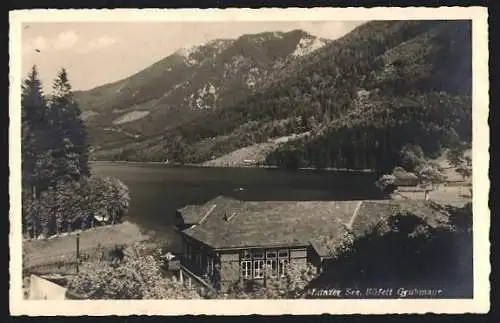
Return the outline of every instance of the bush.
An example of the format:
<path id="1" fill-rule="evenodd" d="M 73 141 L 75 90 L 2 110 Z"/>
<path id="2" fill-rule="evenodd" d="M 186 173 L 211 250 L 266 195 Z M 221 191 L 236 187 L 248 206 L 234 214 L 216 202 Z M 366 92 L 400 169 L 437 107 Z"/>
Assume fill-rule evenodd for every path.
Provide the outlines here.
<path id="1" fill-rule="evenodd" d="M 144 246 L 138 245 L 130 248 L 125 254 L 123 260 L 90 262 L 81 267 L 80 273 L 70 283 L 68 289 L 72 292 L 83 296 L 83 298 L 98 299 L 184 299 L 201 298 L 193 289 L 184 287 L 179 281 L 163 277 L 160 269 L 160 265 L 154 257 L 143 252 Z"/>
<path id="2" fill-rule="evenodd" d="M 222 296 L 223 298 L 238 299 L 294 299 L 301 298 L 310 284 L 318 277 L 317 268 L 310 264 L 305 265 L 307 266 L 293 265 L 288 265 L 287 271 L 284 277 L 270 277 L 266 279 L 265 285 L 255 284 L 251 282 L 243 286 L 239 282 L 230 287 L 229 294 Z"/>
<path id="3" fill-rule="evenodd" d="M 423 289 L 432 288 L 442 288 L 448 296 L 455 295 L 462 297 L 472 294 L 473 277 L 472 272 L 472 203 L 462 207 L 455 207 L 447 206 L 442 211 L 448 215 L 449 222 L 443 222 L 438 225 L 434 224 L 435 219 L 429 214 L 425 216 L 417 215 L 412 211 L 398 211 L 383 221 L 379 222 L 375 228 L 366 234 L 358 237 L 346 252 L 328 262 L 326 272 L 319 278 L 320 282 L 337 285 L 346 284 L 349 288 L 353 284 L 358 284 L 360 288 L 383 284 L 383 287 L 393 287 L 412 286 Z"/>
<path id="4" fill-rule="evenodd" d="M 440 169 L 438 165 L 430 163 L 426 163 L 420 167 L 417 171 L 417 175 L 422 186 L 429 188 L 433 188 L 437 185 L 443 183 L 446 179 Z"/>
<path id="5" fill-rule="evenodd" d="M 419 145 L 411 144 L 405 144 L 400 151 L 401 165 L 406 171 L 413 171 L 424 162 L 424 154 L 422 149 Z"/>
<path id="6" fill-rule="evenodd" d="M 393 192 L 397 189 L 395 182 L 396 179 L 394 175 L 384 174 L 375 182 L 376 186 L 380 188 L 383 192 L 387 194 L 391 194 Z"/>

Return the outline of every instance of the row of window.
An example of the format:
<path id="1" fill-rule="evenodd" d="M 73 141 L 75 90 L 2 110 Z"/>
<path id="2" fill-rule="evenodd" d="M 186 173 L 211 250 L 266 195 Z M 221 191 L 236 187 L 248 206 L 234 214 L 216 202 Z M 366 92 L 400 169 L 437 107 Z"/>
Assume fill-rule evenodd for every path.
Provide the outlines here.
<path id="1" fill-rule="evenodd" d="M 284 277 L 286 274 L 290 255 L 288 250 L 255 250 L 251 251 L 245 251 L 241 254 L 240 265 L 242 277 L 246 279 L 261 279 L 265 277 Z M 195 260 L 196 265 L 201 267 L 202 263 L 202 255 L 199 253 L 194 253 L 192 247 L 189 243 L 185 245 L 185 259 L 190 261 Z M 206 257 L 206 271 L 208 275 L 214 275 L 215 259 L 210 256 Z"/>
<path id="2" fill-rule="evenodd" d="M 261 279 L 265 277 L 284 277 L 286 274 L 286 270 L 289 259 L 289 250 L 254 250 L 251 252 L 245 250 L 241 256 L 241 274 L 244 279 Z"/>
<path id="3" fill-rule="evenodd" d="M 285 277 L 288 264 L 288 259 L 268 259 L 266 260 L 245 260 L 241 261 L 241 269 L 242 277 L 246 279 L 263 279 L 266 275 L 269 277 Z"/>
<path id="4" fill-rule="evenodd" d="M 288 258 L 289 254 L 288 250 L 281 250 L 279 251 L 252 251 L 254 252 L 245 251 L 241 256 L 242 259 L 248 260 L 253 259 L 253 260 L 258 259 L 267 259 L 284 258 Z"/>

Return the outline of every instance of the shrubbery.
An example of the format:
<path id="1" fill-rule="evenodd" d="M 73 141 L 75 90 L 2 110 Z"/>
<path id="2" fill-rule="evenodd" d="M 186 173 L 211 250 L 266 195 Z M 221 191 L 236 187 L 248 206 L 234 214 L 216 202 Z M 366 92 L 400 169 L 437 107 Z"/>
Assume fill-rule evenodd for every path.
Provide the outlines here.
<path id="1" fill-rule="evenodd" d="M 402 147 L 400 152 L 401 166 L 406 170 L 411 172 L 421 165 L 425 160 L 424 152 L 420 146 L 412 144 L 407 144 Z"/>
<path id="2" fill-rule="evenodd" d="M 222 298 L 229 299 L 294 299 L 301 298 L 305 293 L 307 288 L 312 281 L 318 277 L 317 270 L 314 266 L 308 263 L 306 266 L 288 264 L 286 274 L 282 277 L 268 277 L 264 285 L 259 284 L 255 284 L 250 281 L 248 285 L 242 287 L 243 283 L 238 282 L 232 286 L 227 294 L 222 296 Z"/>
<path id="3" fill-rule="evenodd" d="M 68 287 L 70 291 L 90 299 L 189 299 L 200 298 L 199 294 L 193 289 L 185 287 L 182 283 L 172 278 L 164 278 L 160 269 L 160 262 L 152 255 L 141 252 L 144 246 L 136 245 L 128 248 L 123 259 L 117 259 L 110 261 L 88 262 L 82 266 L 80 274 L 75 277 L 70 283 Z"/>
<path id="4" fill-rule="evenodd" d="M 377 180 L 375 184 L 379 189 L 386 194 L 390 194 L 394 192 L 397 188 L 395 181 L 396 179 L 394 175 L 386 174 L 384 175 L 383 175 Z"/>
<path id="5" fill-rule="evenodd" d="M 356 239 L 347 251 L 331 261 L 327 267 L 333 269 L 324 273 L 318 282 L 332 284 L 345 284 L 350 287 L 354 284 L 364 287 L 380 286 L 393 287 L 401 287 L 410 286 L 424 288 L 444 288 L 447 295 L 472 295 L 472 266 L 473 262 L 472 253 L 472 204 L 470 203 L 462 207 L 443 206 L 442 212 L 448 213 L 448 221 L 438 224 L 432 216 L 419 216 L 411 212 L 400 212 L 379 223 L 376 227 L 367 234 Z"/>

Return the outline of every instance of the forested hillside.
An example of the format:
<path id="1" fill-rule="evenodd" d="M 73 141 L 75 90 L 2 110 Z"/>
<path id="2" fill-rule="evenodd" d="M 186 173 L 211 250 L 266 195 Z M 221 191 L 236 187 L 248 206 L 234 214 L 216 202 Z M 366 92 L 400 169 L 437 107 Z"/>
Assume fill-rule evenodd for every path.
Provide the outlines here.
<path id="1" fill-rule="evenodd" d="M 342 38 L 314 52 L 305 59 L 296 62 L 276 76 L 264 89 L 226 109 L 210 111 L 205 115 L 167 130 L 164 139 L 163 158 L 186 162 L 202 162 L 254 143 L 294 133 L 310 133 L 285 143 L 269 154 L 266 163 L 286 167 L 299 166 L 357 168 L 373 167 L 381 169 L 390 168 L 399 162 L 397 156 L 404 143 L 419 143 L 426 154 L 436 152 L 444 145 L 449 145 L 458 140 L 471 141 L 471 56 L 470 21 L 377 21 L 364 24 Z"/>
<path id="2" fill-rule="evenodd" d="M 293 142 L 289 142 L 268 155 L 267 163 L 288 167 L 313 166 L 313 167 L 370 168 L 385 171 L 403 163 L 401 149 L 408 144 L 418 145 L 426 156 L 437 155 L 443 147 L 454 147 L 463 142 L 471 142 L 472 134 L 472 113 L 471 90 L 472 89 L 470 23 L 464 22 L 428 23 L 432 28 L 387 50 L 373 60 L 370 71 L 359 75 L 358 84 L 351 87 L 353 91 L 346 112 L 331 122 L 315 127 L 310 137 Z"/>
<path id="3" fill-rule="evenodd" d="M 202 118 L 213 116 L 210 111 L 216 111 L 237 104 L 244 97 L 255 92 L 264 85 L 286 66 L 298 58 L 324 45 L 327 41 L 308 34 L 300 30 L 285 33 L 279 32 L 269 32 L 251 35 L 244 35 L 237 39 L 218 39 L 199 46 L 182 49 L 132 76 L 123 80 L 87 91 L 75 93 L 75 98 L 82 108 L 84 117 L 88 126 L 92 144 L 98 158 L 160 160 L 164 157 L 160 146 L 157 152 L 150 153 L 141 148 L 152 143 L 157 145 L 162 142 L 162 136 L 166 128 L 177 126 L 197 117 Z"/>
<path id="4" fill-rule="evenodd" d="M 87 120 L 95 143 L 99 145 L 96 158 L 138 161 L 173 161 L 183 163 L 202 163 L 252 145 L 270 142 L 264 164 L 290 168 L 300 167 L 373 168 L 384 171 L 402 163 L 401 150 L 411 144 L 426 157 L 435 154 L 443 148 L 471 142 L 471 55 L 471 23 L 467 21 L 374 21 L 363 24 L 341 38 L 320 47 L 317 39 L 300 31 L 247 35 L 226 44 L 227 48 L 212 59 L 213 42 L 180 59 L 182 51 L 125 81 L 88 92 L 82 102 L 93 102 L 83 106 L 103 111 L 92 119 Z M 124 106 L 146 113 L 128 116 L 133 120 L 106 127 Z M 88 99 L 96 92 L 108 91 L 108 99 L 118 86 L 128 89 L 109 102 Z M 207 96 L 192 98 L 200 84 L 214 84 L 220 82 L 215 92 L 206 89 Z M 245 57 L 240 68 L 222 68 L 239 57 Z M 249 78 L 258 65 L 260 74 L 254 75 L 255 85 L 250 87 Z M 186 86 L 178 89 L 171 82 L 183 84 L 187 74 L 189 79 Z M 161 93 L 166 95 L 160 99 L 150 99 Z M 226 74 L 235 70 L 233 80 Z M 225 46 L 217 44 L 218 51 Z M 298 51 L 301 46 L 309 50 Z"/>

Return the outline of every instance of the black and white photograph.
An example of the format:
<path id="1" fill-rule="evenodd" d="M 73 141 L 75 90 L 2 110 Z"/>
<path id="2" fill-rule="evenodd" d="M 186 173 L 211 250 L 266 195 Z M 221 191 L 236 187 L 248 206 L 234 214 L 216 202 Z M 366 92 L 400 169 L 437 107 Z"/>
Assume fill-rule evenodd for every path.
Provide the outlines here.
<path id="1" fill-rule="evenodd" d="M 115 311 L 114 300 L 142 300 L 139 310 L 120 302 L 123 313 L 308 313 L 307 308 L 323 313 L 489 311 L 489 168 L 487 11 L 483 8 L 387 9 L 367 9 L 295 10 L 235 9 L 233 17 L 223 10 L 191 10 L 191 14 L 173 10 L 29 10 L 10 13 L 11 81 L 10 85 L 11 303 L 19 314 L 31 311 L 84 314 L 96 299 L 109 301 L 110 307 L 98 305 L 95 311 Z M 258 300 L 260 305 L 230 305 L 229 300 Z M 290 300 L 296 300 L 303 310 L 278 305 Z M 181 300 L 198 301 L 183 307 Z M 370 301 L 384 299 L 386 307 Z"/>

